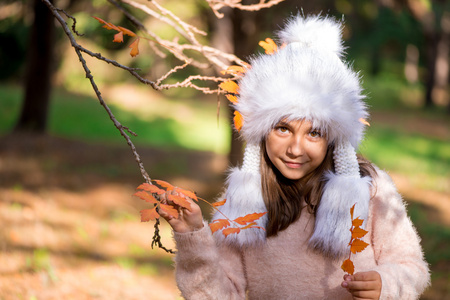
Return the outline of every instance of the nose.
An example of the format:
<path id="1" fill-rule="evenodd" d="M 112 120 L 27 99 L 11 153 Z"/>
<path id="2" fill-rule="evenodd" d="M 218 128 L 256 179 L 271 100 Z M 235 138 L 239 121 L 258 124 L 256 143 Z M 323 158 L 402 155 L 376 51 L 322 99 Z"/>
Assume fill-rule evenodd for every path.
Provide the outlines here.
<path id="1" fill-rule="evenodd" d="M 304 143 L 303 138 L 299 135 L 294 135 L 292 136 L 287 149 L 287 155 L 292 158 L 302 156 L 304 153 Z"/>

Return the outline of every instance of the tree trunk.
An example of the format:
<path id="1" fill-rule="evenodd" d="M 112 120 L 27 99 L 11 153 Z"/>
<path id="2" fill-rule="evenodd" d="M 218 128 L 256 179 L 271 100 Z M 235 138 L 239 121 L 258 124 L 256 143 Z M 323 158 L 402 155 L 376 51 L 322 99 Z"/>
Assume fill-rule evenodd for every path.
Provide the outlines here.
<path id="1" fill-rule="evenodd" d="M 53 52 L 55 40 L 54 33 L 54 18 L 50 11 L 41 0 L 33 0 L 34 21 L 32 25 L 28 43 L 27 63 L 24 86 L 25 94 L 20 117 L 14 130 L 38 133 L 46 132 L 49 102 L 51 91 L 51 80 L 53 68 Z"/>
<path id="2" fill-rule="evenodd" d="M 438 38 L 436 33 L 428 32 L 425 37 L 426 45 L 426 59 L 427 73 L 425 83 L 426 90 L 425 95 L 425 107 L 433 107 L 433 91 L 435 86 L 435 82 L 436 68 L 437 58 Z"/>

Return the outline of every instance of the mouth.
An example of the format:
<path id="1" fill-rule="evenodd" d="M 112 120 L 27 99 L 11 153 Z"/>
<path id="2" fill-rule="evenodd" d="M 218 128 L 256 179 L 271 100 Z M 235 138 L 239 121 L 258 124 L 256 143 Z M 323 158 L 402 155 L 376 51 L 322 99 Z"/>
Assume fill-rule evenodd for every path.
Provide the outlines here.
<path id="1" fill-rule="evenodd" d="M 304 163 L 295 162 L 289 161 L 284 161 L 284 164 L 289 168 L 296 169 L 301 168 Z"/>

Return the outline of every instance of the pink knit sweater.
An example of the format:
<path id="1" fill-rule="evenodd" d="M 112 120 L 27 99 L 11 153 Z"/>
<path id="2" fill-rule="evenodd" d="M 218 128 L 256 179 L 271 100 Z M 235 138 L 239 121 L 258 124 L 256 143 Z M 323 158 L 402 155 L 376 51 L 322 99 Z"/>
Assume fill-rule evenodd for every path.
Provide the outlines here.
<path id="1" fill-rule="evenodd" d="M 344 273 L 340 267 L 343 261 L 333 261 L 311 250 L 306 246 L 314 228 L 314 217 L 305 209 L 298 220 L 276 236 L 268 238 L 263 246 L 240 249 L 225 246 L 217 247 L 207 223 L 202 230 L 184 234 L 174 233 L 178 251 L 176 257 L 176 279 L 179 288 L 185 298 L 194 300 L 211 299 L 288 299 L 351 299 L 351 295 L 341 285 Z M 364 251 L 352 256 L 356 272 L 375 270 L 382 276 L 382 290 L 380 299 L 417 299 L 429 284 L 430 280 L 428 265 L 424 260 L 419 238 L 406 212 L 405 206 L 389 176 L 384 171 L 378 171 L 378 175 L 375 179 L 376 195 L 371 201 L 369 216 L 366 228 L 369 232 L 363 239 L 370 245 Z"/>

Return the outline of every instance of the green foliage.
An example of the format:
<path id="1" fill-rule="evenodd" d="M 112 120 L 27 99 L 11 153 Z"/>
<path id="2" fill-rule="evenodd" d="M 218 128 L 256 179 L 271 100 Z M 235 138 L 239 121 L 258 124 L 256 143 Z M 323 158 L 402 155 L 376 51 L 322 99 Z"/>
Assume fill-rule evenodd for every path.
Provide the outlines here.
<path id="1" fill-rule="evenodd" d="M 367 134 L 367 138 L 361 147 L 362 153 L 377 165 L 390 171 L 411 176 L 412 181 L 419 187 L 441 191 L 450 191 L 446 185 L 446 178 L 450 178 L 450 145 L 445 141 L 416 134 L 409 134 L 388 126 L 376 123 L 372 125 Z"/>
<path id="2" fill-rule="evenodd" d="M 191 100 L 167 100 L 159 106 L 153 107 L 149 104 L 132 111 L 113 104 L 109 105 L 120 122 L 138 134 L 133 140 L 137 145 L 148 145 L 160 147 L 179 148 L 225 153 L 228 151 L 229 129 L 223 112 L 218 123 L 217 118 L 217 104 L 212 101 L 206 102 L 197 99 Z M 49 132 L 57 136 L 61 136 L 89 141 L 117 143 L 125 143 L 119 132 L 113 125 L 103 108 L 99 105 L 97 100 L 89 97 L 79 96 L 59 91 L 54 94 L 49 116 Z M 0 85 L 0 96 L 3 100 L 0 104 L 0 134 L 5 134 L 11 131 L 19 114 L 22 92 L 16 87 Z"/>
<path id="3" fill-rule="evenodd" d="M 417 228 L 419 234 L 422 238 L 422 244 L 427 262 L 433 265 L 435 265 L 442 261 L 450 261 L 450 253 L 448 250 L 450 246 L 450 228 L 443 226 L 436 222 L 429 207 L 422 204 L 412 202 L 408 206 L 408 214 Z"/>

